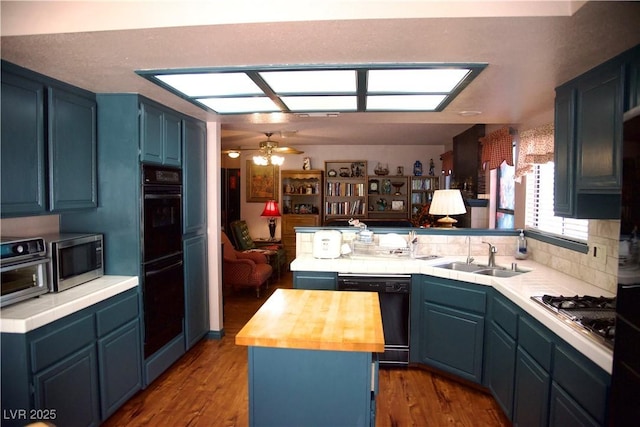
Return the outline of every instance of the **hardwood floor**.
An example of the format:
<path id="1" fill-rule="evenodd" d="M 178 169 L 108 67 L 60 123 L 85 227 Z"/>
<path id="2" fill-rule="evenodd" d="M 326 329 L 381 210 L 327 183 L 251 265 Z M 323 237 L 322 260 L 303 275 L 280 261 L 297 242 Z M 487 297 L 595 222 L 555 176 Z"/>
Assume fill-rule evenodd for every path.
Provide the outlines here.
<path id="1" fill-rule="evenodd" d="M 146 389 L 138 393 L 105 422 L 103 426 L 248 426 L 247 348 L 235 345 L 234 340 L 237 333 L 276 288 L 291 288 L 291 273 L 286 272 L 279 282 L 272 284 L 258 300 L 252 288 L 225 294 L 224 319 L 225 336 L 220 340 L 202 340 Z M 482 391 L 421 368 L 380 369 L 376 427 L 429 426 L 510 426 L 494 399 Z"/>

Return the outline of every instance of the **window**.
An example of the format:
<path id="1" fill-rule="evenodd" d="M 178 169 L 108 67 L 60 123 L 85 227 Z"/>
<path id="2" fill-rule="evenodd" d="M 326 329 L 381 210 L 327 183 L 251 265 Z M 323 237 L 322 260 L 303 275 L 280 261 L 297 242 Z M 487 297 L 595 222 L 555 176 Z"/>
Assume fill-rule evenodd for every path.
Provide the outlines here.
<path id="1" fill-rule="evenodd" d="M 588 238 L 588 220 L 575 219 L 558 217 L 554 215 L 554 166 L 553 162 L 540 165 L 534 165 L 533 172 L 527 175 L 526 201 L 526 211 L 525 224 L 529 227 L 534 228 L 541 231 L 574 239 L 581 240 L 586 242 Z"/>
<path id="2" fill-rule="evenodd" d="M 514 220 L 515 198 L 515 188 L 514 181 L 515 167 L 507 165 L 507 163 L 503 161 L 497 172 L 497 177 L 498 181 L 497 192 L 496 228 L 501 229 L 513 229 L 515 226 Z"/>

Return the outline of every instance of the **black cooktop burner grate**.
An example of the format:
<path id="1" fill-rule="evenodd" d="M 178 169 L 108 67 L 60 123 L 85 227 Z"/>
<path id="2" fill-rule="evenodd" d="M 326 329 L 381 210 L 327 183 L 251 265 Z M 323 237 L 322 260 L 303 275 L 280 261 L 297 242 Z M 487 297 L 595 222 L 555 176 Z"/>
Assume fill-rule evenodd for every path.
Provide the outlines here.
<path id="1" fill-rule="evenodd" d="M 571 297 L 559 296 L 543 295 L 541 299 L 543 303 L 559 309 L 571 310 L 574 309 L 600 309 L 615 310 L 616 298 L 585 296 L 569 296 Z"/>

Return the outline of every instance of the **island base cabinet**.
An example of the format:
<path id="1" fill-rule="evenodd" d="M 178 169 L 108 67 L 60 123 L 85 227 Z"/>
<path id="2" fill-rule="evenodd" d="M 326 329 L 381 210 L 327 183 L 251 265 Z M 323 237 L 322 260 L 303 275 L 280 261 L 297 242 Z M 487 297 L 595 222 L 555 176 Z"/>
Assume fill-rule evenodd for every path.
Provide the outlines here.
<path id="1" fill-rule="evenodd" d="M 319 350 L 291 349 L 264 347 L 249 347 L 249 426 L 375 426 L 375 396 L 377 392 L 378 374 L 378 365 L 374 354 L 366 352 L 327 351 Z"/>

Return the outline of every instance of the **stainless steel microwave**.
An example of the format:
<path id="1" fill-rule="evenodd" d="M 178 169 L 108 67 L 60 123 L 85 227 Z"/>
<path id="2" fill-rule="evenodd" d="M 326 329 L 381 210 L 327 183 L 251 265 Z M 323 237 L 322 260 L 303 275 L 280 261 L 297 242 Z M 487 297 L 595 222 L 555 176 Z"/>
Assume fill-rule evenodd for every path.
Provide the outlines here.
<path id="1" fill-rule="evenodd" d="M 103 234 L 63 233 L 44 237 L 47 244 L 51 262 L 49 266 L 49 291 L 54 292 L 59 292 L 95 279 L 104 275 L 103 258 Z"/>

